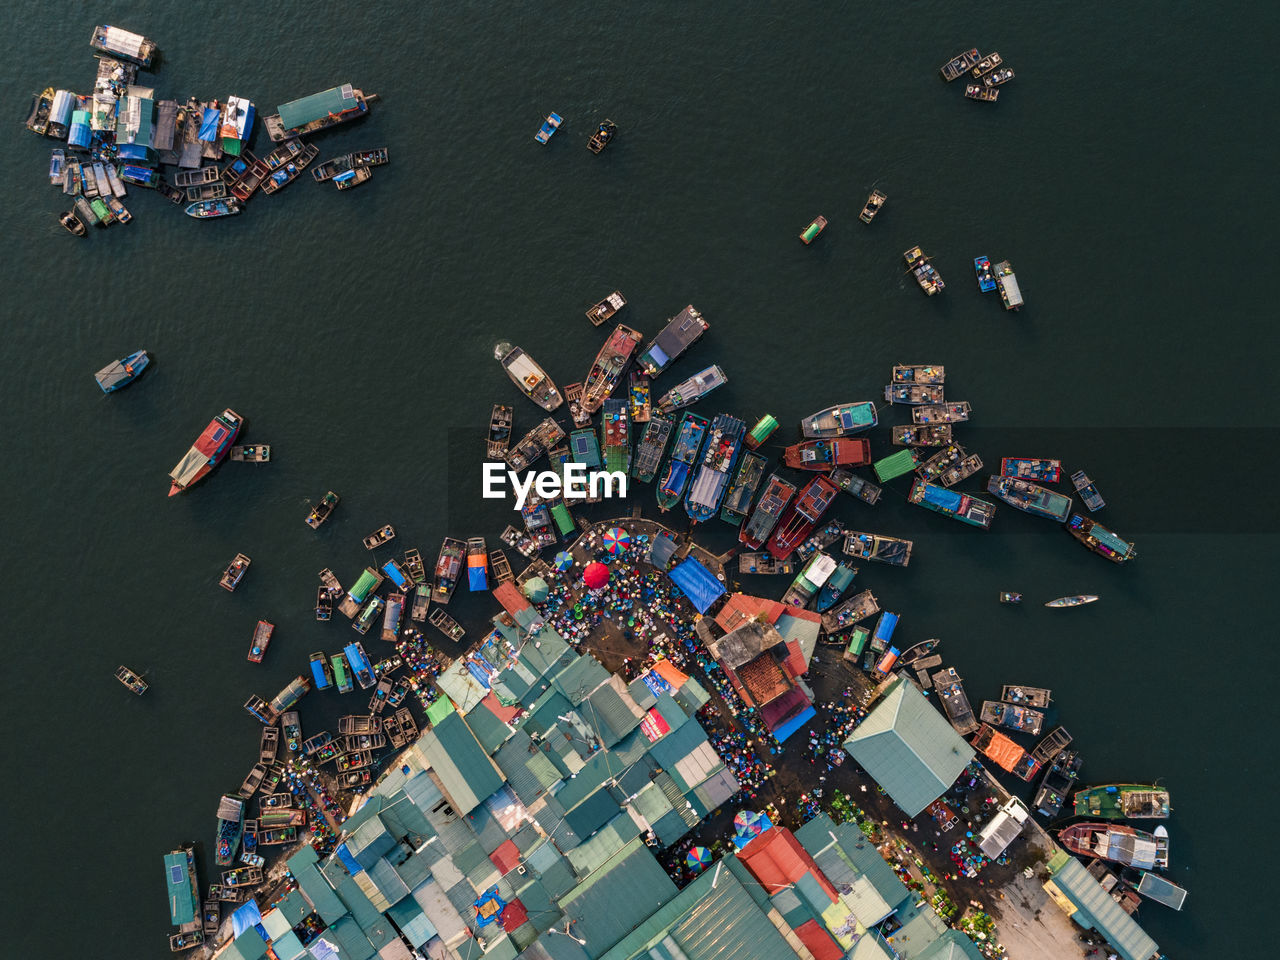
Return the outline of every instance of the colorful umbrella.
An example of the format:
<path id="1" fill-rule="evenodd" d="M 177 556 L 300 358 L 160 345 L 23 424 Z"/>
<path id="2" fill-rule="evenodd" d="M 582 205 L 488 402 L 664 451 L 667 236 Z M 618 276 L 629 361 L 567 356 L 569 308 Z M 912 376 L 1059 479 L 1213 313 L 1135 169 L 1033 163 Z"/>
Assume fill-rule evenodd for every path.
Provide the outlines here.
<path id="1" fill-rule="evenodd" d="M 549 591 L 548 583 L 541 577 L 535 576 L 526 581 L 523 586 L 524 595 L 531 601 L 535 603 L 541 602 L 547 598 Z"/>
<path id="2" fill-rule="evenodd" d="M 761 816 L 758 812 L 744 809 L 735 815 L 734 821 L 735 831 L 739 836 L 752 837 L 759 835 L 763 830 Z"/>
<path id="3" fill-rule="evenodd" d="M 713 856 L 711 850 L 703 846 L 694 846 L 689 851 L 686 858 L 686 862 L 690 869 L 696 871 L 700 871 L 710 864 L 713 860 Z"/>
<path id="4" fill-rule="evenodd" d="M 561 551 L 555 555 L 553 563 L 554 568 L 559 572 L 563 572 L 572 567 L 574 563 L 574 559 L 572 555 L 566 551 Z"/>
<path id="5" fill-rule="evenodd" d="M 592 562 L 584 569 L 582 578 L 585 585 L 590 589 L 594 590 L 605 586 L 608 582 L 610 574 L 608 567 L 598 562 Z"/>
<path id="6" fill-rule="evenodd" d="M 621 527 L 614 527 L 605 532 L 602 537 L 602 544 L 610 554 L 616 555 L 628 548 L 631 544 L 631 535 Z"/>

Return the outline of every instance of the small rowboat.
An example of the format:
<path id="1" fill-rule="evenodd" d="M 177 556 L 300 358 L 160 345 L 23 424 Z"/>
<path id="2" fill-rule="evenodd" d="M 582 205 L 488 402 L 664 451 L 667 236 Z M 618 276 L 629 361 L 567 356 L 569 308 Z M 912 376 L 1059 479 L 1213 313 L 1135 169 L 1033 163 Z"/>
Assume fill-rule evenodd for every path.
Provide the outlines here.
<path id="1" fill-rule="evenodd" d="M 999 596 L 1000 602 L 1007 604 L 1020 604 L 1022 601 L 1022 596 L 1020 593 L 1012 592 L 1001 592 Z"/>
<path id="2" fill-rule="evenodd" d="M 828 222 L 824 216 L 817 216 L 805 229 L 799 236 L 802 242 L 808 245 L 824 230 Z"/>
<path id="3" fill-rule="evenodd" d="M 1099 597 L 1095 595 L 1075 595 L 1056 599 L 1045 603 L 1045 606 L 1051 608 L 1063 608 L 1079 606 L 1097 601 Z"/>
<path id="4" fill-rule="evenodd" d="M 552 111 L 547 117 L 535 137 L 538 143 L 546 144 L 559 127 L 563 121 L 561 117 Z"/>

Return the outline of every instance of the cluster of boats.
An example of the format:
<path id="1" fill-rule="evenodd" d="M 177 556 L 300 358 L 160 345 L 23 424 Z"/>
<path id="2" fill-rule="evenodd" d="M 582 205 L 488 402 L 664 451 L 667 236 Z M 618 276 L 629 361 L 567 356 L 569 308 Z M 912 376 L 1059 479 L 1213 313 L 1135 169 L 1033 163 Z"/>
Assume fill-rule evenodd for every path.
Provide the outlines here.
<path id="1" fill-rule="evenodd" d="M 588 149 L 594 154 L 600 154 L 616 136 L 617 126 L 610 120 L 606 118 L 597 125 L 588 142 Z M 546 118 L 535 135 L 535 140 L 539 143 L 545 145 L 564 123 L 563 119 L 558 113 L 552 112 Z"/>
<path id="2" fill-rule="evenodd" d="M 942 65 L 939 72 L 947 83 L 965 77 L 975 82 L 965 83 L 965 98 L 988 102 L 997 102 L 1001 86 L 1014 78 L 1014 71 L 1006 66 L 998 52 L 982 56 L 976 48 L 971 48 Z"/>
<path id="3" fill-rule="evenodd" d="M 91 92 L 81 94 L 50 86 L 35 97 L 25 125 L 31 132 L 66 145 L 52 149 L 48 179 L 72 200 L 72 209 L 59 214 L 59 222 L 72 234 L 85 238 L 88 227 L 130 222 L 132 215 L 122 202 L 130 186 L 152 190 L 184 209 L 193 219 L 215 219 L 239 214 L 254 192 L 275 193 L 298 177 L 318 157 L 319 149 L 300 138 L 366 115 L 375 97 L 346 83 L 278 106 L 278 112 L 262 120 L 274 148 L 260 159 L 249 150 L 257 109 L 251 98 L 235 95 L 221 99 L 157 99 L 152 88 L 138 83 L 138 71 L 151 69 L 158 53 L 155 41 L 117 26 L 99 25 L 90 38 L 99 65 Z M 328 178 L 341 190 L 369 180 L 371 167 L 388 161 L 385 147 L 328 161 L 339 166 Z M 171 183 L 163 175 L 165 165 L 177 168 Z"/>

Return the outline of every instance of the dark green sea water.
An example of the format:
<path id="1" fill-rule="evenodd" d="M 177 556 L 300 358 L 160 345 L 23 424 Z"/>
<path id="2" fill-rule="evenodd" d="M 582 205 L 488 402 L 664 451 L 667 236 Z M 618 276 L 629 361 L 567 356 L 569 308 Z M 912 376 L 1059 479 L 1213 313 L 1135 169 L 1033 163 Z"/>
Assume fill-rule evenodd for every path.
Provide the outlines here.
<path id="1" fill-rule="evenodd" d="M 310 618 L 316 570 L 331 565 L 348 584 L 368 559 L 359 538 L 385 521 L 431 556 L 443 534 L 497 536 L 510 513 L 478 498 L 483 429 L 493 401 L 512 403 L 521 433 L 540 418 L 490 358 L 499 338 L 525 346 L 561 385 L 581 379 L 602 339 L 581 311 L 615 287 L 631 300 L 623 321 L 649 334 L 691 301 L 712 329 L 658 386 L 717 361 L 732 381 L 700 412 L 775 413 L 789 434 L 800 415 L 838 401 L 877 397 L 893 362 L 945 363 L 948 398 L 972 402 L 975 420 L 958 437 L 993 465 L 1003 455 L 1059 456 L 1092 474 L 1110 503 L 1102 521 L 1138 542 L 1140 560 L 1121 569 L 1087 553 L 1050 524 L 1005 508 L 985 535 L 904 505 L 897 485 L 875 509 L 843 501 L 837 515 L 865 529 L 915 538 L 912 567 L 861 572 L 910 641 L 937 636 L 978 702 L 1009 681 L 1048 686 L 1094 781 L 1160 778 L 1173 792 L 1171 877 L 1192 894 L 1182 915 L 1146 904 L 1139 919 L 1173 957 L 1260 956 L 1269 893 L 1240 887 L 1275 864 L 1271 829 L 1277 509 L 1266 501 L 1277 463 L 1273 417 L 1277 362 L 1269 243 L 1277 210 L 1265 124 L 1276 95 L 1275 69 L 1252 38 L 1276 35 L 1274 6 L 1023 4 L 630 5 L 306 4 L 306 14 L 202 2 L 59 6 L 17 0 L 0 12 L 5 136 L 3 463 L 7 774 L 5 956 L 167 957 L 160 855 L 188 838 L 210 843 L 217 796 L 238 784 L 255 758 L 258 726 L 240 707 L 251 691 L 270 697 L 319 649 L 338 649 L 352 634 Z M 316 139 L 324 156 L 385 143 L 395 159 L 359 191 L 343 195 L 305 179 L 228 221 L 198 224 L 152 195 L 129 194 L 134 223 L 76 242 L 55 224 L 63 199 L 45 181 L 49 145 L 20 129 L 30 94 L 48 85 L 86 91 L 95 69 L 86 41 L 98 17 L 147 33 L 164 51 L 153 81 L 161 96 L 251 96 L 264 114 L 278 103 L 346 80 L 384 97 L 367 120 Z M 166 501 L 167 472 L 214 413 L 229 405 L 249 418 L 246 440 L 273 443 L 277 463 L 225 466 L 191 494 Z M 939 63 L 969 46 L 999 50 L 1018 75 L 994 106 L 970 102 L 936 75 Z M 977 254 L 1012 259 L 1029 306 L 1013 316 L 976 291 L 969 265 Z M 140 346 L 157 358 L 142 382 L 108 399 L 92 383 L 93 370 Z M 949 289 L 928 300 L 902 272 L 901 251 L 919 242 L 934 257 Z M 308 501 L 332 487 L 344 497 L 338 515 L 317 536 L 300 523 Z M 217 590 L 218 573 L 238 550 L 255 561 L 238 593 Z M 120 661 L 147 672 L 154 689 L 136 701 L 110 677 Z M 278 624 L 265 665 L 244 662 L 256 619 Z M 583 149 L 595 122 L 609 115 L 622 132 L 600 158 Z M 1103 595 L 1092 608 L 1054 613 L 1039 602 L 1079 591 Z M 461 594 L 450 611 L 478 629 L 493 603 Z M 871 228 L 855 219 L 872 185 L 890 198 Z M 567 122 L 546 148 L 531 137 L 551 109 Z M 832 224 L 808 249 L 795 236 L 818 212 Z M 340 708 L 311 699 L 302 714 L 313 729 Z M 998 606 L 1000 589 L 1024 591 L 1024 608 Z"/>

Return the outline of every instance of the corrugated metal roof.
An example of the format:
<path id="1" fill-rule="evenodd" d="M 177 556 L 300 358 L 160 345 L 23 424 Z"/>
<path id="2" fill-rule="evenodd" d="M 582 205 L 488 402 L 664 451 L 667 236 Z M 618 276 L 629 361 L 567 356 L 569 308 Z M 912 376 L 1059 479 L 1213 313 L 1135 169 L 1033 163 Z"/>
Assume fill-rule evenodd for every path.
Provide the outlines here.
<path id="1" fill-rule="evenodd" d="M 288 860 L 288 867 L 297 881 L 302 892 L 313 907 L 315 911 L 326 924 L 332 924 L 347 913 L 348 909 L 318 868 L 318 859 L 314 850 L 308 845 L 304 845 L 299 852 Z"/>
<path id="2" fill-rule="evenodd" d="M 1110 942 L 1125 960 L 1147 960 L 1159 950 L 1157 944 L 1110 896 L 1078 860 L 1068 857 L 1053 866 L 1052 884 L 1077 907 L 1077 913 L 1072 918 L 1084 928 L 1094 928 Z"/>
<path id="3" fill-rule="evenodd" d="M 360 103 L 355 99 L 352 84 L 345 84 L 282 104 L 277 108 L 283 128 L 287 131 L 296 129 L 332 114 L 339 114 L 357 109 Z"/>
<path id="4" fill-rule="evenodd" d="M 571 849 L 581 843 L 581 838 L 565 820 L 565 810 L 553 796 L 547 796 L 538 801 L 538 806 L 529 810 L 543 830 L 561 850 Z"/>
<path id="5" fill-rule="evenodd" d="M 846 863 L 848 869 L 865 878 L 871 885 L 878 900 L 868 902 L 868 908 L 883 901 L 889 910 L 898 906 L 909 896 L 910 892 L 876 848 L 854 823 L 836 824 L 824 813 L 799 828 L 794 834 L 821 866 L 825 862 L 830 863 L 833 855 Z M 830 834 L 837 836 L 837 844 L 833 846 Z M 832 873 L 839 872 L 832 864 Z M 834 884 L 838 881 L 828 873 Z M 877 905 L 872 912 L 881 909 Z M 855 895 L 859 886 L 855 884 Z"/>
<path id="6" fill-rule="evenodd" d="M 682 788 L 687 793 L 725 767 L 709 741 L 705 740 L 705 732 L 704 738 L 683 757 L 676 761 L 670 771 Z"/>
<path id="7" fill-rule="evenodd" d="M 627 815 L 619 814 L 603 826 L 593 835 L 576 848 L 565 854 L 578 876 L 585 876 L 600 868 L 607 860 L 640 834 L 640 827 Z"/>
<path id="8" fill-rule="evenodd" d="M 732 874 L 721 876 L 718 882 L 697 905 L 684 920 L 672 928 L 671 935 L 680 946 L 689 960 L 778 960 L 796 956 L 795 952 Z"/>
<path id="9" fill-rule="evenodd" d="M 496 716 L 482 703 L 466 714 L 465 722 L 486 753 L 491 755 L 511 735 L 511 729 Z"/>
<path id="10" fill-rule="evenodd" d="M 899 807 L 912 817 L 947 790 L 974 757 L 974 751 L 912 683 L 899 679 L 845 742 L 844 748 L 886 791 Z"/>
<path id="11" fill-rule="evenodd" d="M 709 701 L 710 695 L 696 678 L 690 677 L 673 695 L 679 704 L 690 714 L 694 713 Z"/>
<path id="12" fill-rule="evenodd" d="M 610 675 L 594 656 L 582 655 L 562 670 L 554 678 L 554 686 L 575 706 L 579 705 L 598 687 L 609 680 Z"/>
<path id="13" fill-rule="evenodd" d="M 420 853 L 414 853 L 395 865 L 396 872 L 409 890 L 416 888 L 431 876 L 431 867 L 435 859 L 428 854 L 429 848 Z"/>
<path id="14" fill-rule="evenodd" d="M 290 890 L 278 904 L 276 908 L 289 926 L 293 927 L 312 911 L 312 907 L 299 890 Z"/>
<path id="15" fill-rule="evenodd" d="M 390 938 L 394 936 L 393 931 L 386 919 L 351 876 L 346 873 L 340 861 L 335 859 L 325 864 L 322 870 L 326 878 L 348 908 L 350 915 L 368 940 L 372 942 L 375 951 Z"/>
<path id="16" fill-rule="evenodd" d="M 422 746 L 458 814 L 467 814 L 503 784 L 503 778 L 460 715 L 454 713 L 449 715 L 422 737 Z"/>
<path id="17" fill-rule="evenodd" d="M 947 929 L 942 921 L 928 904 L 919 905 L 913 900 L 904 905 L 896 917 L 903 925 L 885 938 L 901 960 L 918 960 L 928 949 Z"/>
<path id="18" fill-rule="evenodd" d="M 436 935 L 436 930 L 419 905 L 413 898 L 407 898 L 394 905 L 387 913 L 416 950 Z"/>
<path id="19" fill-rule="evenodd" d="M 680 726 L 673 729 L 665 736 L 650 747 L 649 752 L 656 762 L 665 768 L 670 769 L 678 762 L 703 743 L 707 742 L 706 733 L 696 720 L 688 719 Z"/>
<path id="20" fill-rule="evenodd" d="M 598 731 L 605 747 L 611 747 L 626 734 L 638 726 L 645 715 L 630 696 L 622 679 L 615 674 L 610 677 L 608 683 L 594 691 L 583 705 L 583 715 Z"/>
<path id="21" fill-rule="evenodd" d="M 413 897 L 445 943 L 448 944 L 459 938 L 467 936 L 467 926 L 447 897 L 440 883 L 432 879 L 413 891 Z"/>
<path id="22" fill-rule="evenodd" d="M 919 960 L 984 960 L 984 956 L 975 944 L 961 932 L 951 928 L 944 933 L 919 955 Z"/>
<path id="23" fill-rule="evenodd" d="M 696 787 L 695 794 L 705 811 L 702 816 L 707 815 L 725 803 L 742 788 L 732 773 L 727 769 L 721 769 Z"/>
<path id="24" fill-rule="evenodd" d="M 646 846 L 637 838 L 598 870 L 561 899 L 559 905 L 571 921 L 578 936 L 590 943 L 593 953 L 607 950 L 677 894 L 676 887 Z"/>
<path id="25" fill-rule="evenodd" d="M 228 960 L 261 960 L 266 954 L 266 944 L 254 928 L 250 928 L 243 931 L 225 950 L 222 956 Z"/>
<path id="26" fill-rule="evenodd" d="M 368 874 L 386 902 L 385 906 L 379 905 L 384 912 L 394 904 L 408 897 L 410 889 L 391 864 L 385 859 L 381 859 L 368 869 Z"/>
<path id="27" fill-rule="evenodd" d="M 323 935 L 326 939 L 337 942 L 344 958 L 349 957 L 353 960 L 368 960 L 376 954 L 376 949 L 351 917 L 344 917 L 335 924 L 331 925 Z"/>
<path id="28" fill-rule="evenodd" d="M 549 788 L 560 779 L 560 774 L 550 760 L 536 749 L 530 750 L 531 742 L 527 733 L 519 729 L 510 739 L 499 748 L 495 756 L 495 761 L 520 801 L 527 805 L 531 804 Z"/>
<path id="29" fill-rule="evenodd" d="M 620 806 L 607 789 L 601 788 L 566 813 L 566 823 L 581 837 L 588 837 L 620 812 Z"/>
<path id="30" fill-rule="evenodd" d="M 396 842 L 379 817 L 373 816 L 356 828 L 345 844 L 350 855 L 364 868 L 368 869 L 395 846 Z"/>
<path id="31" fill-rule="evenodd" d="M 530 708 L 521 726 L 529 735 L 543 735 L 558 722 L 558 717 L 572 709 L 573 705 L 558 689 L 552 688 L 541 695 Z"/>

